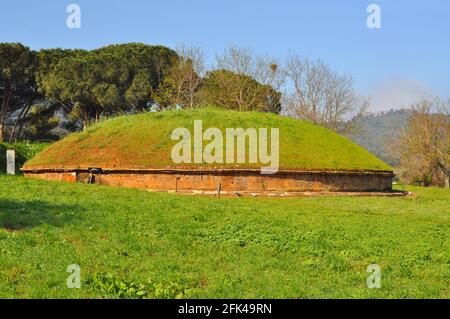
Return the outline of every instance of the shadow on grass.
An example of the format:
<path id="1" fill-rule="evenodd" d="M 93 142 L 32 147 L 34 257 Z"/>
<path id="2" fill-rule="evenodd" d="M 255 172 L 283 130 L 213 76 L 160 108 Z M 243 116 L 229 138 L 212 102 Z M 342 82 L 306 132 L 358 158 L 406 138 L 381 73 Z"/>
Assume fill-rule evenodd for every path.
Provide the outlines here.
<path id="1" fill-rule="evenodd" d="M 82 211 L 81 207 L 73 205 L 59 204 L 54 204 L 47 202 L 37 200 L 29 201 L 20 201 L 0 199 L 0 229 L 5 229 L 9 231 L 19 231 L 35 227 L 43 224 L 47 224 L 53 226 L 60 227 L 79 218 L 79 215 Z"/>

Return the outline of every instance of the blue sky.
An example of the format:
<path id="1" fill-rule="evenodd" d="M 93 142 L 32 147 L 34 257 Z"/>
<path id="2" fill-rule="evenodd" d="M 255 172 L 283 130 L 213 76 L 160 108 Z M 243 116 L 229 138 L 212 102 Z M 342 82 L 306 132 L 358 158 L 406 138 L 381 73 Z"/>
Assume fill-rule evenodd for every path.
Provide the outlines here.
<path id="1" fill-rule="evenodd" d="M 373 110 L 395 108 L 409 103 L 423 94 L 432 94 L 446 96 L 450 95 L 450 0 L 390 0 L 374 1 L 352 0 L 341 1 L 331 0 L 280 0 L 276 1 L 252 0 L 145 0 L 70 0 L 52 0 L 32 1 L 17 0 L 2 2 L 2 17 L 0 21 L 0 42 L 20 42 L 34 49 L 57 47 L 90 49 L 113 43 L 140 42 L 166 45 L 174 48 L 177 43 L 200 46 L 206 50 L 211 61 L 230 44 L 248 47 L 260 54 L 266 54 L 281 58 L 291 51 L 313 58 L 323 59 L 339 72 L 351 74 L 354 78 L 356 87 L 361 93 L 373 96 Z M 67 29 L 66 24 L 66 8 L 71 2 L 81 6 L 81 29 Z M 366 8 L 371 2 L 381 6 L 381 29 L 369 29 L 366 25 Z"/>

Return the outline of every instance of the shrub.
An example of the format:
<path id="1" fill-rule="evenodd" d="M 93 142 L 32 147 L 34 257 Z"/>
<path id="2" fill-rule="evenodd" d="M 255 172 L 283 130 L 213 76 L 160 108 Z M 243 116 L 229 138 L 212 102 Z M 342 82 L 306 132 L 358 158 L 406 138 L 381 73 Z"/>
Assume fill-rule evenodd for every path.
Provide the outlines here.
<path id="1" fill-rule="evenodd" d="M 0 174 L 6 173 L 6 150 L 12 149 L 16 151 L 16 159 L 15 157 L 16 165 L 16 173 L 21 174 L 20 168 L 22 167 L 25 162 L 33 157 L 47 146 L 50 144 L 46 143 L 38 143 L 21 142 L 17 143 L 0 143 Z"/>

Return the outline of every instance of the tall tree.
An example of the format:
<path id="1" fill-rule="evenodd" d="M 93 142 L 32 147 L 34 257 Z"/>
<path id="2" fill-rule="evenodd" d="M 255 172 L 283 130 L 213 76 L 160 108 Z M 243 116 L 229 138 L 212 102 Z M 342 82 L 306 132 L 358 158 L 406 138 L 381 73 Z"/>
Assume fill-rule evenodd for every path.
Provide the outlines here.
<path id="1" fill-rule="evenodd" d="M 225 82 L 231 78 L 230 74 L 220 72 L 220 70 L 225 70 L 235 74 L 233 87 L 239 94 L 236 98 L 239 102 L 239 109 L 253 109 L 278 113 L 281 111 L 281 89 L 285 82 L 285 75 L 277 59 L 268 56 L 262 57 L 255 55 L 252 50 L 231 45 L 220 55 L 216 55 L 216 68 L 218 72 L 213 76 L 219 81 L 218 77 L 228 77 L 223 79 Z M 254 105 L 245 107 L 245 99 Z M 249 90 L 252 86 L 254 88 Z"/>
<path id="2" fill-rule="evenodd" d="M 186 108 L 193 108 L 199 105 L 198 92 L 205 70 L 205 53 L 198 47 L 189 47 L 182 45 L 177 46 L 178 60 L 174 62 L 167 75 L 160 85 L 158 89 L 153 95 L 154 98 L 159 105 L 164 108 L 178 106 Z"/>
<path id="3" fill-rule="evenodd" d="M 303 59 L 297 55 L 288 56 L 285 72 L 293 91 L 286 94 L 284 100 L 288 113 L 295 117 L 311 121 L 316 124 L 324 126 L 334 131 L 339 131 L 347 129 L 341 125 L 349 121 L 366 111 L 368 100 L 361 98 L 356 92 L 353 86 L 353 82 L 351 77 L 339 74 L 331 70 L 329 66 L 320 61 L 312 61 L 308 59 Z"/>
<path id="4" fill-rule="evenodd" d="M 98 121 L 101 116 L 110 116 L 127 112 L 143 111 L 151 104 L 151 93 L 157 88 L 168 72 L 172 64 L 178 58 L 176 52 L 164 47 L 132 43 L 121 45 L 113 45 L 63 58 L 54 66 L 42 80 L 42 86 L 46 94 L 50 99 L 58 101 L 70 109 L 69 115 L 74 119 L 79 119 L 85 128 L 90 121 Z"/>
<path id="5" fill-rule="evenodd" d="M 402 133 L 396 147 L 400 157 L 401 165 L 403 169 L 403 176 L 407 182 L 411 182 L 416 178 L 420 179 L 425 186 L 428 182 L 435 184 L 450 187 L 450 100 L 446 103 L 438 98 L 425 98 L 412 107 L 412 112 L 407 127 Z"/>
<path id="6" fill-rule="evenodd" d="M 203 80 L 199 94 L 202 104 L 213 105 L 229 109 L 244 111 L 254 110 L 268 112 L 279 113 L 281 109 L 281 105 L 280 101 L 281 93 L 278 92 L 269 85 L 265 85 L 260 83 L 248 75 L 239 74 L 226 70 L 216 70 L 207 73 Z"/>
<path id="7" fill-rule="evenodd" d="M 147 109 L 152 98 L 152 94 L 153 88 L 148 73 L 142 70 L 135 75 L 129 87 L 125 93 L 125 99 L 128 105 L 134 110 L 139 111 L 143 111 Z"/>
<path id="8" fill-rule="evenodd" d="M 8 119 L 15 117 L 16 119 L 13 130 L 17 127 L 17 124 L 27 112 L 31 106 L 37 92 L 35 79 L 36 57 L 35 53 L 28 48 L 19 43 L 0 43 L 0 97 L 1 101 L 0 108 L 0 143 L 5 139 L 5 125 Z"/>

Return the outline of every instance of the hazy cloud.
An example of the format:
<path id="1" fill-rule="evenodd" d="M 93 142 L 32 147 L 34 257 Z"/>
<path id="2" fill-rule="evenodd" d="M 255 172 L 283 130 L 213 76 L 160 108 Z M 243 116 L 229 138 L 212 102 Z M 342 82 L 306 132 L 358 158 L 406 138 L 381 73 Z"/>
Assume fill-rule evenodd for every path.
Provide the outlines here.
<path id="1" fill-rule="evenodd" d="M 369 95 L 372 97 L 371 110 L 373 112 L 404 108 L 408 107 L 416 102 L 422 97 L 432 95 L 433 91 L 423 82 L 411 79 L 396 77 L 390 77 L 378 83 L 369 91 Z"/>

